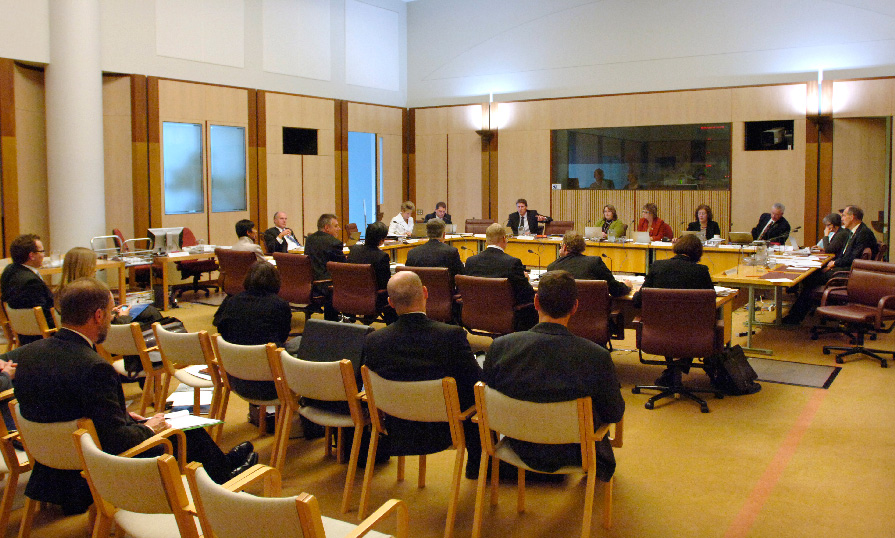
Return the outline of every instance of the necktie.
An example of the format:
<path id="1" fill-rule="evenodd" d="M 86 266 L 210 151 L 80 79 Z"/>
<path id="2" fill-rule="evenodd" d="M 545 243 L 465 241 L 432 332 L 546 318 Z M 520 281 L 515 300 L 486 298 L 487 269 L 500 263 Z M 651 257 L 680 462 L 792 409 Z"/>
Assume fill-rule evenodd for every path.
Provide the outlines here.
<path id="1" fill-rule="evenodd" d="M 845 245 L 843 249 L 841 254 L 845 254 L 849 247 L 854 234 L 852 231 L 848 230 L 847 233 L 848 233 L 848 237 Z"/>
<path id="2" fill-rule="evenodd" d="M 761 240 L 769 228 L 773 223 L 774 222 L 771 218 L 769 220 L 765 227 L 759 235 L 757 239 L 757 240 Z"/>

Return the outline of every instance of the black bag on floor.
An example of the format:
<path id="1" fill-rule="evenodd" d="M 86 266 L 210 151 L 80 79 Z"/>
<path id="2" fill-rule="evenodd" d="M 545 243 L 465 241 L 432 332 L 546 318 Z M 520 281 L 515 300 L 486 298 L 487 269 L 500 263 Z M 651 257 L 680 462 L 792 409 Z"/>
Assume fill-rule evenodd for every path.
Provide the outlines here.
<path id="1" fill-rule="evenodd" d="M 704 358 L 704 368 L 711 381 L 713 387 L 729 395 L 743 395 L 756 393 L 761 389 L 761 385 L 755 382 L 758 376 L 749 363 L 740 344 L 732 347 L 726 347 L 721 353 Z"/>

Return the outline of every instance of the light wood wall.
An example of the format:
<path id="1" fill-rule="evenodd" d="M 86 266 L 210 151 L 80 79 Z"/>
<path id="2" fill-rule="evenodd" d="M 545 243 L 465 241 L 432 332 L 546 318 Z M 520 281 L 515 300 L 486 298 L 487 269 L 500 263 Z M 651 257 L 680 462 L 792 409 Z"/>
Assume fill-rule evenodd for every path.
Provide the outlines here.
<path id="1" fill-rule="evenodd" d="M 316 231 L 316 221 L 321 213 L 336 213 L 334 178 L 334 139 L 334 100 L 266 92 L 265 96 L 267 155 L 267 214 L 260 216 L 259 229 L 265 229 L 273 225 L 272 218 L 275 211 L 285 211 L 289 217 L 288 224 L 300 238 Z M 284 155 L 282 143 L 282 127 L 294 127 L 318 130 L 318 156 Z"/>
<path id="2" fill-rule="evenodd" d="M 348 102 L 348 131 L 353 132 L 375 133 L 382 141 L 381 167 L 382 171 L 381 184 L 382 199 L 380 203 L 380 210 L 383 214 L 382 218 L 387 224 L 400 210 L 400 205 L 404 201 L 403 174 L 403 109 L 399 108 Z M 363 223 L 359 223 L 359 228 L 363 228 Z"/>
<path id="3" fill-rule="evenodd" d="M 45 249 L 50 253 L 53 248 L 49 230 L 47 186 L 48 186 L 46 150 L 45 99 L 44 72 L 39 70 L 31 69 L 16 65 L 14 71 L 15 117 L 17 145 L 18 202 L 18 228 L 20 233 L 36 233 L 42 237 Z"/>
<path id="4" fill-rule="evenodd" d="M 103 116 L 105 196 L 106 234 L 110 234 L 113 228 L 121 229 L 125 237 L 131 238 L 136 236 L 134 228 L 134 208 L 132 203 L 127 203 L 133 200 L 131 98 L 130 77 L 109 75 L 103 77 Z"/>
<path id="5" fill-rule="evenodd" d="M 879 194 L 885 192 L 889 185 L 889 156 L 887 150 L 887 142 L 888 126 L 885 118 L 842 118 L 834 120 L 833 152 L 835 156 L 833 163 L 832 207 L 836 210 L 852 203 L 863 209 L 867 223 L 877 219 L 879 212 L 886 210 L 886 199 Z"/>

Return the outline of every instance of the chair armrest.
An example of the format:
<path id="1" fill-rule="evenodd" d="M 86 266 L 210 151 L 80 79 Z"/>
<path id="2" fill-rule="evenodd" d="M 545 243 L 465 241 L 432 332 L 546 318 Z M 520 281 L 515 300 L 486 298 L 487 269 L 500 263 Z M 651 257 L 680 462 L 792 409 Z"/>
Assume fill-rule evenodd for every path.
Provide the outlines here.
<path id="1" fill-rule="evenodd" d="M 173 443 L 167 438 L 175 434 L 178 438 L 178 450 L 176 455 L 180 468 L 184 469 L 186 465 L 186 457 L 185 453 L 186 447 L 186 438 L 183 431 L 175 428 L 169 428 L 145 440 L 139 444 L 119 454 L 122 457 L 133 457 L 157 446 L 161 446 L 165 447 L 167 453 L 173 455 Z"/>
<path id="2" fill-rule="evenodd" d="M 260 464 L 256 464 L 237 476 L 224 483 L 223 487 L 233 492 L 239 492 L 250 486 L 263 480 L 267 481 L 264 493 L 268 496 L 279 496 L 281 489 L 281 480 L 279 471 L 272 467 Z"/>
<path id="3" fill-rule="evenodd" d="M 360 391 L 356 396 L 356 397 L 359 401 L 366 402 L 368 401 L 367 395 L 366 395 L 365 391 Z"/>
<path id="4" fill-rule="evenodd" d="M 598 428 L 591 434 L 591 440 L 595 441 L 599 441 L 603 439 L 609 432 L 610 428 L 610 423 L 603 423 L 605 424 L 600 424 Z"/>
<path id="5" fill-rule="evenodd" d="M 833 286 L 825 289 L 822 296 L 820 306 L 826 306 L 827 300 L 830 293 L 834 291 L 843 290 L 848 289 L 844 286 Z"/>
<path id="6" fill-rule="evenodd" d="M 612 447 L 617 448 L 621 448 L 623 444 L 624 416 L 619 422 L 615 423 L 612 433 L 610 436 L 610 443 Z"/>
<path id="7" fill-rule="evenodd" d="M 158 345 L 154 345 L 154 346 L 146 348 L 145 351 L 148 352 L 158 352 L 160 351 Z"/>
<path id="8" fill-rule="evenodd" d="M 466 420 L 475 415 L 475 410 L 476 412 L 475 405 L 471 406 L 466 410 L 460 413 L 459 418 L 460 416 L 461 420 Z"/>
<path id="9" fill-rule="evenodd" d="M 877 327 L 882 327 L 883 323 L 883 315 L 885 310 L 887 306 L 891 308 L 895 308 L 895 295 L 888 295 L 890 296 L 885 296 L 880 299 L 877 306 L 876 319 L 876 323 Z"/>
<path id="10" fill-rule="evenodd" d="M 10 471 L 17 470 L 21 473 L 31 469 L 33 465 L 31 461 L 25 461 L 24 463 L 20 463 L 16 450 L 12 443 L 16 439 L 21 440 L 20 432 L 14 432 L 0 437 L 0 451 Z"/>
<path id="11" fill-rule="evenodd" d="M 395 513 L 397 522 L 396 538 L 405 538 L 408 536 L 409 516 L 406 505 L 402 500 L 390 499 L 345 536 L 345 538 L 358 538 L 367 534 L 375 524 L 383 520 L 393 512 Z"/>
<path id="12" fill-rule="evenodd" d="M 0 392 L 0 402 L 8 400 L 13 398 L 14 396 L 14 390 L 15 389 L 11 388 L 4 391 Z"/>
<path id="13" fill-rule="evenodd" d="M 533 303 L 525 303 L 523 304 L 519 304 L 514 306 L 514 311 L 519 311 L 526 308 L 534 306 L 533 305 Z"/>

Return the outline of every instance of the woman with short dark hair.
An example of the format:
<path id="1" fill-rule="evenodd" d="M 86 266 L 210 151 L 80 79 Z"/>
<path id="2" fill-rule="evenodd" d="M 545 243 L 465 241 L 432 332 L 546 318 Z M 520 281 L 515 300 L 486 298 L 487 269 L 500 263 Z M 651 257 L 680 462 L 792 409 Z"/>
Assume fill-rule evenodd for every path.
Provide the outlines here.
<path id="1" fill-rule="evenodd" d="M 718 223 L 713 220 L 713 214 L 710 206 L 701 203 L 696 209 L 694 213 L 695 221 L 688 224 L 687 231 L 704 232 L 706 241 L 716 236 L 720 237 L 721 232 Z"/>
<path id="2" fill-rule="evenodd" d="M 669 240 L 673 237 L 674 233 L 670 226 L 658 217 L 658 210 L 656 204 L 652 203 L 646 203 L 642 209 L 642 218 L 639 219 L 637 230 L 641 232 L 645 231 L 649 232 L 650 238 L 653 241 Z"/>
<path id="3" fill-rule="evenodd" d="M 277 268 L 266 262 L 255 262 L 244 279 L 245 290 L 237 295 L 226 298 L 215 314 L 213 323 L 219 330 L 224 340 L 230 343 L 242 345 L 256 345 L 273 343 L 282 348 L 288 336 L 291 328 L 292 313 L 288 302 L 277 295 L 281 282 Z"/>

